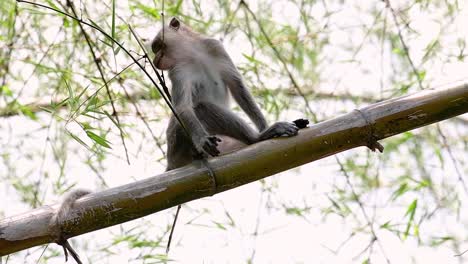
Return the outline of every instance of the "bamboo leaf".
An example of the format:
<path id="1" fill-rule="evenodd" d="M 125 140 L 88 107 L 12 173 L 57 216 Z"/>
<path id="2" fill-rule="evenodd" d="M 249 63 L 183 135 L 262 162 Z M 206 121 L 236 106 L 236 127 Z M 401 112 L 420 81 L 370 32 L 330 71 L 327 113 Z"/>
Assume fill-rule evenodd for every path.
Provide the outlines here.
<path id="1" fill-rule="evenodd" d="M 88 137 L 98 144 L 106 148 L 107 148 L 111 149 L 110 144 L 111 143 L 104 138 L 96 134 L 89 130 L 86 130 L 86 133 Z"/>

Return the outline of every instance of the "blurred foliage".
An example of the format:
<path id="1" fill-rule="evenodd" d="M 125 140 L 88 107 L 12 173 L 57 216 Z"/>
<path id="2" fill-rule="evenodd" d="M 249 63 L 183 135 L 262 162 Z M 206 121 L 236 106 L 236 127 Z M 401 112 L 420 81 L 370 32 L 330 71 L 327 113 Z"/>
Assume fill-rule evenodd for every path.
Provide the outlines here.
<path id="1" fill-rule="evenodd" d="M 121 44 L 157 80 L 131 28 L 137 33 L 141 41 L 148 43 L 161 26 L 163 5 L 166 22 L 175 15 L 195 30 L 223 41 L 269 120 L 305 117 L 320 121 L 371 103 L 466 78 L 466 55 L 468 5 L 462 1 L 352 1 L 282 0 L 236 1 L 218 0 L 184 1 L 180 0 L 74 1 L 76 16 L 66 1 L 35 1 L 64 13 L 22 2 L 3 0 L 0 4 L 0 182 L 0 197 L 9 196 L 22 211 L 48 203 L 77 185 L 98 190 L 140 179 L 163 170 L 165 162 L 165 128 L 170 111 L 151 81 L 117 44 Z M 189 208 L 192 219 L 186 224 L 201 229 L 208 227 L 219 232 L 248 229 L 244 236 L 254 237 L 247 256 L 236 256 L 252 264 L 256 258 L 265 259 L 255 248 L 256 237 L 273 231 L 261 227 L 266 218 L 286 218 L 318 225 L 317 218 L 324 223 L 340 219 L 346 231 L 332 251 L 339 257 L 342 248 L 352 243 L 362 253 L 354 253 L 352 261 L 366 263 L 392 262 L 395 252 L 387 249 L 387 236 L 397 237 L 403 246 L 415 241 L 415 248 L 449 248 L 454 255 L 468 249 L 466 226 L 468 222 L 466 177 L 468 170 L 468 119 L 464 116 L 384 140 L 385 151 L 381 156 L 362 149 L 347 152 L 297 171 L 297 177 L 285 176 L 298 185 L 286 187 L 278 176 L 263 180 L 257 185 L 260 194 L 258 216 L 247 215 L 253 226 L 243 227 L 229 207 L 214 215 L 209 209 Z M 123 225 L 110 233 L 110 240 L 96 238 L 97 246 L 80 245 L 90 263 L 96 263 L 126 251 L 136 263 L 154 263 L 175 261 L 163 253 L 171 215 L 166 212 L 164 226 L 148 226 L 149 220 L 139 220 L 135 227 Z M 25 260 L 35 264 L 41 252 L 31 250 L 10 256 L 6 263 Z M 56 247 L 48 247 L 39 263 L 62 257 Z M 119 175 L 119 168 L 128 163 L 138 169 L 132 175 Z M 320 168 L 331 168 L 332 175 L 310 175 L 309 171 L 320 172 Z M 0 207 L 0 215 L 12 215 L 13 206 Z M 309 188 L 306 193 L 290 192 L 301 185 Z M 293 247 L 300 240 L 287 242 Z M 80 25 L 80 20 L 94 26 Z"/>

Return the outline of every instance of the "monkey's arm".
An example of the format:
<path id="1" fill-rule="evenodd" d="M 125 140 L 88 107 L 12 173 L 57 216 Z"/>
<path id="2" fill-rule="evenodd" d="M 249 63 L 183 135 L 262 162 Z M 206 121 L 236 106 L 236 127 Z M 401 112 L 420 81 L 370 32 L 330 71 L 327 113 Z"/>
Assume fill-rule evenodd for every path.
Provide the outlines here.
<path id="1" fill-rule="evenodd" d="M 192 97 L 192 88 L 193 83 L 180 74 L 175 73 L 171 73 L 171 77 L 173 88 L 172 100 L 176 112 L 190 136 L 195 148 L 201 153 L 205 152 L 212 156 L 216 156 L 220 154 L 217 148 L 217 142 L 221 141 L 220 139 L 214 136 L 210 136 L 200 121 L 195 113 Z"/>
<path id="2" fill-rule="evenodd" d="M 222 43 L 214 39 L 205 39 L 204 41 L 209 53 L 218 58 L 218 65 L 222 70 L 222 76 L 223 80 L 228 87 L 234 99 L 254 123 L 260 132 L 267 128 L 267 123 L 263 114 L 245 85 L 241 76 L 236 67 L 222 45 Z"/>
<path id="3" fill-rule="evenodd" d="M 267 128 L 267 124 L 263 115 L 257 105 L 254 101 L 253 98 L 245 86 L 238 73 L 238 77 L 235 75 L 230 75 L 226 82 L 230 89 L 233 96 L 243 110 L 248 114 L 251 119 L 256 125 L 260 132 L 254 141 L 256 142 L 265 140 L 276 137 L 285 136 L 292 136 L 297 135 L 298 131 L 298 127 L 294 124 L 289 122 L 277 122 Z"/>
<path id="4" fill-rule="evenodd" d="M 233 97 L 238 104 L 254 123 L 259 131 L 263 131 L 267 127 L 267 123 L 264 116 L 248 90 L 245 85 L 241 77 L 236 68 L 232 64 L 232 69 L 230 69 L 230 73 L 225 78 L 226 83 L 228 86 Z"/>

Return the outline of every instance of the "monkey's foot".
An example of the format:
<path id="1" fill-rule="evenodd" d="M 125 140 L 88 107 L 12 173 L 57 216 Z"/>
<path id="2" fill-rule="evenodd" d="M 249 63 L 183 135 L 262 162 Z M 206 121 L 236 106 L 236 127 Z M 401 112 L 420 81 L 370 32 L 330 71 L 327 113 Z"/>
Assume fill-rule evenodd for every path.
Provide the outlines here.
<path id="1" fill-rule="evenodd" d="M 260 137 L 260 141 L 261 141 L 273 138 L 285 136 L 289 137 L 297 135 L 299 129 L 294 123 L 290 122 L 276 122 L 266 130 L 261 133 Z"/>
<path id="2" fill-rule="evenodd" d="M 309 120 L 307 119 L 299 118 L 301 119 L 294 120 L 293 123 L 300 129 L 306 128 L 309 123 Z"/>

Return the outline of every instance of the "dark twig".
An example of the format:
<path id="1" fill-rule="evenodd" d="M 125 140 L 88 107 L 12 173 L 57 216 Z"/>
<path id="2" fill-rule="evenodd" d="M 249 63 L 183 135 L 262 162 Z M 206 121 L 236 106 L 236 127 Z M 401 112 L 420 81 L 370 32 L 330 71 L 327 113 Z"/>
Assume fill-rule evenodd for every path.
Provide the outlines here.
<path id="1" fill-rule="evenodd" d="M 174 217 L 170 232 L 166 248 L 166 254 L 168 254 L 170 249 L 171 241 L 172 243 L 172 238 L 175 228 L 178 217 L 181 207 L 181 205 L 178 205 L 176 211 L 176 213 Z"/>
<path id="2" fill-rule="evenodd" d="M 465 250 L 462 252 L 458 254 L 453 255 L 456 257 L 460 257 L 464 255 L 464 254 L 468 252 L 468 248 L 467 250 Z"/>

